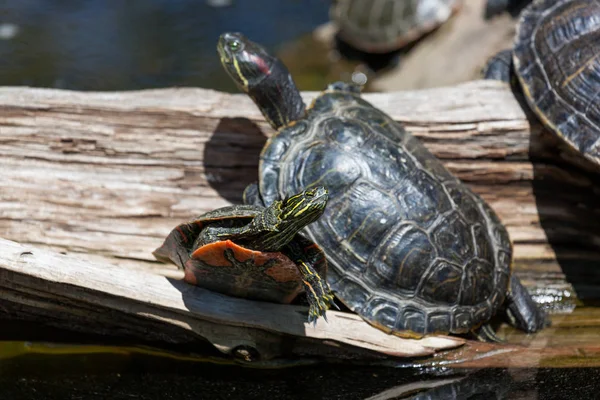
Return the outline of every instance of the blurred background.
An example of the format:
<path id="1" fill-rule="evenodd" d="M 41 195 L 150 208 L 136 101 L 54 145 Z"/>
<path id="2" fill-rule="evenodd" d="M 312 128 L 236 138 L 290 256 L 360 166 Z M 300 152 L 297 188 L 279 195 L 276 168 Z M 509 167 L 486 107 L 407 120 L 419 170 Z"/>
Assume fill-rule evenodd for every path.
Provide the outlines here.
<path id="1" fill-rule="evenodd" d="M 241 30 L 248 36 L 274 50 L 310 32 L 328 19 L 328 0 L 153 0 L 133 1 L 111 0 L 4 0 L 0 2 L 0 85 L 20 85 L 85 90 L 122 90 L 177 86 L 194 86 L 234 91 L 234 87 L 220 66 L 215 49 L 216 41 L 220 33 L 229 30 Z"/>
<path id="2" fill-rule="evenodd" d="M 514 19 L 506 12 L 488 20 L 484 18 L 485 0 L 465 0 L 459 11 L 442 24 L 439 29 L 415 42 L 386 54 L 366 55 L 336 41 L 334 27 L 329 18 L 330 0 L 148 0 L 138 1 L 104 0 L 4 0 L 0 2 L 0 85 L 47 87 L 91 91 L 108 91 L 180 86 L 203 87 L 232 92 L 237 90 L 221 68 L 215 50 L 216 41 L 220 33 L 231 30 L 240 31 L 278 54 L 288 66 L 302 90 L 321 90 L 330 80 L 351 79 L 366 84 L 366 91 L 382 91 L 420 88 L 451 84 L 475 78 L 488 57 L 503 48 L 510 46 L 514 32 Z"/>

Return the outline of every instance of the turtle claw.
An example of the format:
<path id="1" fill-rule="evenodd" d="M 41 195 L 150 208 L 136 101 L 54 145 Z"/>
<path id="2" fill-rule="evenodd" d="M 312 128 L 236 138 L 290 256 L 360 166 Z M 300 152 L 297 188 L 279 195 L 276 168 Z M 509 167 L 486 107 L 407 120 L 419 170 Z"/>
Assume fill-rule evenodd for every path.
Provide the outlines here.
<path id="1" fill-rule="evenodd" d="M 332 300 L 331 302 L 331 306 L 333 306 L 336 310 L 341 311 L 341 308 L 335 303 L 336 302 Z"/>
<path id="2" fill-rule="evenodd" d="M 333 300 L 335 299 L 327 282 L 319 278 L 316 278 L 310 282 L 304 281 L 309 306 L 308 313 L 308 323 L 312 322 L 316 325 L 318 317 L 322 317 L 328 323 L 326 312 L 333 306 L 339 309 Z"/>
<path id="3" fill-rule="evenodd" d="M 313 324 L 313 326 L 316 325 L 317 319 L 322 316 L 326 322 L 328 322 L 326 312 L 332 305 L 339 309 L 335 303 L 333 294 L 329 290 L 329 286 L 325 283 L 327 292 L 322 292 L 319 297 L 313 290 L 307 292 L 308 296 L 309 307 L 309 311 L 308 322 Z"/>

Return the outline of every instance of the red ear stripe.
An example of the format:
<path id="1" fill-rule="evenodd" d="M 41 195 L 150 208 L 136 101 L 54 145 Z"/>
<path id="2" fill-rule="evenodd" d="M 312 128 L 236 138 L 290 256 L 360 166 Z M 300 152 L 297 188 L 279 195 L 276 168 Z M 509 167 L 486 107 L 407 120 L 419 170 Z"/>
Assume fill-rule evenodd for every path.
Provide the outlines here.
<path id="1" fill-rule="evenodd" d="M 265 76 L 270 75 L 271 71 L 271 70 L 270 66 L 266 63 L 264 59 L 254 54 L 250 54 L 249 58 L 259 69 Z"/>

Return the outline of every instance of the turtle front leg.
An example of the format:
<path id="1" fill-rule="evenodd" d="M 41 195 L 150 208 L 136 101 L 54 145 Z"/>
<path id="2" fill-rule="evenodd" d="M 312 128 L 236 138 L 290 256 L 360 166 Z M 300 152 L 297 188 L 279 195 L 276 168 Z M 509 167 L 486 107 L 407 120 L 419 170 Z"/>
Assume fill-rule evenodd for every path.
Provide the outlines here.
<path id="1" fill-rule="evenodd" d="M 326 265 L 324 260 L 320 258 L 324 256 L 319 252 L 311 252 L 310 249 L 302 249 L 298 243 L 292 242 L 287 247 L 287 256 L 294 261 L 302 277 L 303 284 L 309 305 L 308 322 L 316 323 L 317 318 L 322 316 L 326 319 L 326 311 L 332 306 L 336 307 L 332 291 L 324 276 L 319 273 L 315 267 L 317 265 Z"/>
<path id="2" fill-rule="evenodd" d="M 334 296 L 332 293 L 328 283 L 320 276 L 312 266 L 304 260 L 296 260 L 296 264 L 303 278 L 303 285 L 306 292 L 309 305 L 308 322 L 316 323 L 318 317 L 322 316 L 326 319 L 326 311 L 334 304 Z"/>
<path id="3" fill-rule="evenodd" d="M 488 80 L 498 80 L 510 84 L 513 77 L 512 68 L 512 47 L 498 52 L 489 59 L 481 72 L 482 78 Z"/>

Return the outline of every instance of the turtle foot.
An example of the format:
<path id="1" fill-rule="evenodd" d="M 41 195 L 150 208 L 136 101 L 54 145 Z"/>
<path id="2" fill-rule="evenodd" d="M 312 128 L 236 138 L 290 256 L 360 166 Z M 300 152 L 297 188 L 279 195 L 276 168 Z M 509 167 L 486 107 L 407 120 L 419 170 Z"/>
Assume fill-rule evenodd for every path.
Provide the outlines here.
<path id="1" fill-rule="evenodd" d="M 308 321 L 310 323 L 316 324 L 316 322 L 319 317 L 323 317 L 327 322 L 326 311 L 333 306 L 337 308 L 337 306 L 334 301 L 335 298 L 328 284 L 324 280 L 317 276 L 315 276 L 303 281 L 307 295 L 307 299 L 309 304 Z"/>
<path id="2" fill-rule="evenodd" d="M 501 343 L 505 343 L 505 340 L 501 339 L 496 333 L 493 327 L 490 323 L 486 323 L 481 326 L 477 328 L 470 331 L 468 335 L 469 337 L 482 342 Z"/>
<path id="3" fill-rule="evenodd" d="M 513 274 L 511 277 L 509 293 L 506 300 L 506 312 L 510 324 L 528 333 L 534 333 L 542 329 L 551 325 L 547 315 L 534 301 L 525 287 L 524 288 L 519 279 Z"/>
<path id="4" fill-rule="evenodd" d="M 500 51 L 491 57 L 489 59 L 481 72 L 482 78 L 488 80 L 498 80 L 507 83 L 511 83 L 512 73 L 512 49 L 505 49 Z"/>

